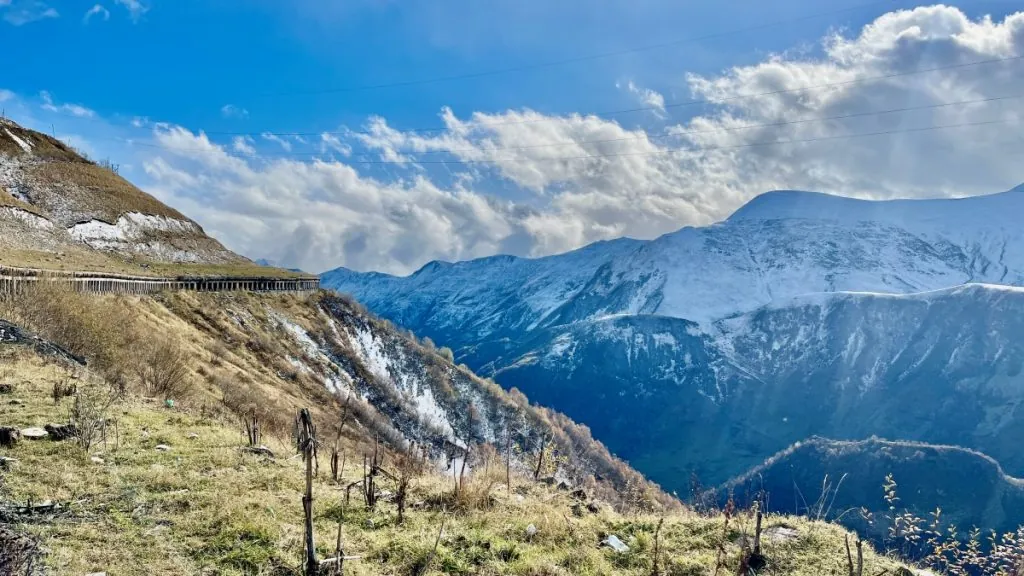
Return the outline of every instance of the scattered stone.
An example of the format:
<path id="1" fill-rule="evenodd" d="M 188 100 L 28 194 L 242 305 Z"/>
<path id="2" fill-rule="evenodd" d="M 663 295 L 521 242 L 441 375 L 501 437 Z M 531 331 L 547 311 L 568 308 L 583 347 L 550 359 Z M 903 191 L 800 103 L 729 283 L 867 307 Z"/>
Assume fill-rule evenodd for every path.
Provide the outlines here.
<path id="1" fill-rule="evenodd" d="M 144 430 L 143 430 L 141 434 L 141 438 L 143 439 L 147 439 L 150 437 L 150 433 L 148 431 Z"/>
<path id="2" fill-rule="evenodd" d="M 584 517 L 584 509 L 581 504 L 577 502 L 571 506 L 571 511 L 574 517 Z"/>
<path id="3" fill-rule="evenodd" d="M 367 528 L 370 529 L 374 529 L 375 525 L 373 519 L 371 518 L 367 518 L 366 523 Z"/>
<path id="4" fill-rule="evenodd" d="M 95 464 L 103 464 L 105 463 L 104 459 L 96 455 L 94 455 L 90 457 L 91 462 Z"/>
<path id="5" fill-rule="evenodd" d="M 257 447 L 246 446 L 239 449 L 243 452 L 256 455 L 263 456 L 273 459 L 275 456 L 271 449 L 263 445 Z"/>
<path id="6" fill-rule="evenodd" d="M 570 493 L 570 497 L 580 501 L 584 501 L 588 500 L 588 496 L 584 489 L 576 489 Z"/>
<path id="7" fill-rule="evenodd" d="M 17 398 L 12 398 L 9 403 L 12 405 L 21 406 L 19 405 L 23 405 L 26 403 L 22 400 Z"/>
<path id="8" fill-rule="evenodd" d="M 13 448 L 19 441 L 21 434 L 18 429 L 11 427 L 0 427 L 0 447 L 9 448 Z"/>
<path id="9" fill-rule="evenodd" d="M 37 440 L 45 438 L 49 435 L 45 429 L 36 427 L 32 427 L 21 430 L 21 436 L 27 439 L 33 440 Z"/>
<path id="10" fill-rule="evenodd" d="M 596 514 L 601 512 L 601 505 L 596 502 L 589 502 L 587 505 L 587 510 L 592 513 Z"/>
<path id="11" fill-rule="evenodd" d="M 14 464 L 18 462 L 18 460 L 13 458 L 5 457 L 0 457 L 0 470 L 6 471 L 10 471 Z"/>
<path id="12" fill-rule="evenodd" d="M 381 501 L 388 502 L 392 502 L 395 497 L 395 493 L 391 491 L 387 490 L 382 490 L 377 493 L 377 499 Z"/>
<path id="13" fill-rule="evenodd" d="M 601 544 L 612 549 L 617 553 L 627 553 L 630 548 L 615 535 L 610 535 L 602 541 Z"/>
<path id="14" fill-rule="evenodd" d="M 105 572 L 95 572 L 97 573 L 92 573 L 85 575 L 88 576 L 107 576 L 107 573 Z"/>
<path id="15" fill-rule="evenodd" d="M 74 424 L 51 424 L 46 424 L 44 428 L 53 440 L 57 441 L 61 441 L 78 436 L 77 435 L 77 429 Z"/>
<path id="16" fill-rule="evenodd" d="M 548 476 L 540 479 L 540 482 L 546 485 L 550 486 L 554 486 L 556 483 L 556 479 L 552 476 Z"/>
<path id="17" fill-rule="evenodd" d="M 535 525 L 531 523 L 526 528 L 526 534 L 529 539 L 532 539 L 537 534 L 538 530 Z"/>
<path id="18" fill-rule="evenodd" d="M 15 390 L 15 385 L 12 383 L 0 383 L 0 394 L 12 394 Z"/>
<path id="19" fill-rule="evenodd" d="M 525 501 L 525 497 L 521 494 L 515 494 L 515 499 L 517 503 L 522 503 Z"/>
<path id="20" fill-rule="evenodd" d="M 774 542 L 780 542 L 795 539 L 799 537 L 799 532 L 794 528 L 786 526 L 772 526 L 763 531 L 763 535 L 770 540 Z"/>
<path id="21" fill-rule="evenodd" d="M 915 576 L 914 573 L 905 567 L 898 567 L 895 573 L 895 576 Z"/>
<path id="22" fill-rule="evenodd" d="M 199 436 L 197 433 L 193 432 L 187 435 L 187 438 L 191 440 L 195 440 L 199 438 Z"/>
<path id="23" fill-rule="evenodd" d="M 568 483 L 564 481 L 559 481 L 556 487 L 559 490 L 563 491 L 567 491 L 571 488 L 570 487 Z"/>
<path id="24" fill-rule="evenodd" d="M 171 450 L 171 447 L 165 444 L 159 444 L 155 446 L 156 450 L 165 452 Z"/>

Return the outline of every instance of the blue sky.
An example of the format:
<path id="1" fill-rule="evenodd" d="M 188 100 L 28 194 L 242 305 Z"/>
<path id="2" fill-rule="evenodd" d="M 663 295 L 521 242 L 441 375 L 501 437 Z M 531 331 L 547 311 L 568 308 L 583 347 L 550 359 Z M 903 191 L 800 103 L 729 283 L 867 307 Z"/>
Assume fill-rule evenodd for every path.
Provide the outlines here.
<path id="1" fill-rule="evenodd" d="M 1018 60 L 843 90 L 821 91 L 831 98 L 766 98 L 740 106 L 729 98 L 778 86 L 788 89 L 921 67 L 1013 57 L 1022 48 L 1015 2 L 983 0 L 917 10 L 914 2 L 891 1 L 826 3 L 806 0 L 695 2 L 656 0 L 561 1 L 531 0 L 355 0 L 336 2 L 103 0 L 96 2 L 0 0 L 0 54 L 11 55 L 0 68 L 0 104 L 15 121 L 65 137 L 95 157 L 121 162 L 129 179 L 177 207 L 244 254 L 317 270 L 339 265 L 406 273 L 433 258 L 456 259 L 506 252 L 534 256 L 570 249 L 591 241 L 624 235 L 644 237 L 715 221 L 768 187 L 813 187 L 837 193 L 873 197 L 973 194 L 1024 181 L 1006 161 L 982 176 L 969 174 L 970 158 L 938 173 L 924 168 L 924 152 L 894 160 L 935 141 L 900 135 L 885 140 L 892 150 L 852 142 L 824 158 L 819 146 L 786 146 L 787 152 L 712 158 L 708 153 L 678 157 L 671 146 L 745 145 L 740 141 L 688 135 L 696 127 L 728 132 L 730 124 L 938 103 L 944 94 L 967 100 L 1010 94 L 1024 71 Z M 541 146 L 551 157 L 570 150 L 558 143 L 615 140 L 619 133 L 641 141 L 658 160 L 565 166 L 528 153 L 510 153 L 488 166 L 415 164 L 416 160 L 478 161 L 489 147 Z M 478 77 L 363 90 L 354 88 L 488 72 L 720 34 L 728 34 L 608 57 Z M 592 118 L 586 114 L 696 99 L 723 102 Z M 1015 122 L 1020 102 L 1000 102 L 997 111 Z M 951 118 L 909 113 L 900 121 L 926 123 Z M 586 154 L 620 153 L 608 145 L 579 145 Z M 403 128 L 444 127 L 443 132 L 410 136 Z M 303 139 L 259 135 L 266 131 L 309 133 Z M 404 164 L 360 165 L 369 159 L 401 159 Z M 874 124 L 833 128 L 852 133 Z M 266 241 L 270 230 L 291 240 Z M 882 174 L 869 162 L 884 162 Z"/>

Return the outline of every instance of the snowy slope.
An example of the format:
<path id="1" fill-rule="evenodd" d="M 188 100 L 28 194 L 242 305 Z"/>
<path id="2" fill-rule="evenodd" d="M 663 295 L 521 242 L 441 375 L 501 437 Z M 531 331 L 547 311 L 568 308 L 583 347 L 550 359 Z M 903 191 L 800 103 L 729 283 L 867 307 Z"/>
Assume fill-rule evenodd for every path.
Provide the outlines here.
<path id="1" fill-rule="evenodd" d="M 813 435 L 860 440 L 871 435 L 967 446 L 995 456 L 1011 474 L 1024 475 L 1024 462 L 1012 439 L 1024 431 L 1024 289 L 1024 241 L 1024 187 L 1004 193 L 966 199 L 872 202 L 805 192 L 775 192 L 762 195 L 719 224 L 702 228 L 686 228 L 650 241 L 624 240 L 594 244 L 567 254 L 538 259 L 496 257 L 454 264 L 432 263 L 406 278 L 338 270 L 323 274 L 323 284 L 354 295 L 373 311 L 455 350 L 458 360 L 592 427 L 595 436 L 654 480 L 683 491 L 692 471 L 708 482 L 722 482 L 789 445 Z"/>
<path id="2" fill-rule="evenodd" d="M 321 276 L 325 285 L 353 295 L 376 311 L 418 331 L 424 327 L 438 336 L 467 333 L 470 340 L 504 331 L 518 331 L 617 314 L 656 314 L 703 322 L 754 309 L 773 301 L 812 292 L 853 291 L 908 293 L 937 289 L 972 282 L 1024 285 L 1024 229 L 1016 222 L 1024 210 L 1024 189 L 969 199 L 873 202 L 802 192 L 773 192 L 758 197 L 723 223 L 703 228 L 686 228 L 650 241 L 621 240 L 593 244 L 577 251 L 537 260 L 501 256 L 453 264 L 433 262 L 406 278 L 337 269 Z"/>

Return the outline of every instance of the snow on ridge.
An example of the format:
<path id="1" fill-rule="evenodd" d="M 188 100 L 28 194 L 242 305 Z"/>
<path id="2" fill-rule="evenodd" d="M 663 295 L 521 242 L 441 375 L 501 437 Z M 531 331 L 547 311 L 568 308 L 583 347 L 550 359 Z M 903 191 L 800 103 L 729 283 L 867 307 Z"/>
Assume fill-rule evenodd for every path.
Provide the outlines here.
<path id="1" fill-rule="evenodd" d="M 17 220 L 33 228 L 45 230 L 53 229 L 53 223 L 47 219 L 43 217 L 25 210 L 15 207 L 6 207 L 0 207 L 0 218 L 5 218 Z"/>
<path id="2" fill-rule="evenodd" d="M 32 144 L 20 138 L 14 134 L 7 128 L 5 126 L 4 130 L 9 137 L 17 144 L 27 153 L 31 153 L 33 148 Z"/>
<path id="3" fill-rule="evenodd" d="M 784 299 L 775 300 L 761 307 L 761 309 L 777 310 L 791 307 L 795 305 L 827 305 L 837 300 L 850 297 L 901 300 L 923 300 L 950 295 L 954 295 L 973 290 L 1024 294 L 1024 287 L 1008 285 L 978 282 L 969 282 L 958 285 L 908 293 L 888 292 L 853 291 L 817 292 L 801 294 Z"/>
<path id="4" fill-rule="evenodd" d="M 161 216 L 144 214 L 136 212 L 130 212 L 119 217 L 116 223 L 112 224 L 96 219 L 76 224 L 68 229 L 71 236 L 77 240 L 88 243 L 92 241 L 127 241 L 137 238 L 150 231 L 186 233 L 193 233 L 198 232 L 197 226 L 192 222 Z"/>

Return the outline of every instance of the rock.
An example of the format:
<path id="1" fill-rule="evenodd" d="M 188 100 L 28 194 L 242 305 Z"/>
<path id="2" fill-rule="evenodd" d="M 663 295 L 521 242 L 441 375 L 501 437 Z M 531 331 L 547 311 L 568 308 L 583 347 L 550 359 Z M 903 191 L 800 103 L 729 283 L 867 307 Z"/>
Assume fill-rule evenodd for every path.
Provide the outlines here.
<path id="1" fill-rule="evenodd" d="M 0 427 L 0 447 L 9 448 L 13 448 L 19 441 L 21 434 L 18 429 L 11 427 Z"/>
<path id="2" fill-rule="evenodd" d="M 9 404 L 14 405 L 20 406 L 25 404 L 26 403 L 22 400 L 17 398 L 14 398 L 9 401 Z"/>
<path id="3" fill-rule="evenodd" d="M 556 483 L 556 479 L 552 476 L 547 476 L 549 477 L 544 477 L 540 479 L 540 482 L 546 485 L 550 486 L 554 486 Z"/>
<path id="4" fill-rule="evenodd" d="M 11 470 L 11 469 L 18 461 L 17 459 L 6 457 L 0 457 L 0 470 L 7 471 Z"/>
<path id="5" fill-rule="evenodd" d="M 156 450 L 165 452 L 171 450 L 171 447 L 165 444 L 160 444 L 156 446 L 155 447 Z"/>
<path id="6" fill-rule="evenodd" d="M 584 508 L 581 504 L 577 502 L 571 506 L 571 511 L 574 517 L 584 517 Z"/>
<path id="7" fill-rule="evenodd" d="M 915 576 L 913 572 L 908 569 L 904 567 L 900 567 L 895 571 L 895 576 Z"/>
<path id="8" fill-rule="evenodd" d="M 521 494 L 516 494 L 515 497 L 515 501 L 518 503 L 522 503 L 525 501 L 525 497 Z"/>
<path id="9" fill-rule="evenodd" d="M 571 488 L 570 487 L 568 483 L 564 481 L 559 481 L 556 487 L 559 490 L 563 491 L 567 491 Z"/>
<path id="10" fill-rule="evenodd" d="M 104 459 L 96 455 L 94 455 L 90 457 L 91 462 L 95 464 L 103 464 L 105 463 Z"/>
<path id="11" fill-rule="evenodd" d="M 381 490 L 383 491 L 378 491 L 377 495 L 377 499 L 386 502 L 392 502 L 395 497 L 395 493 L 391 491 L 387 490 Z"/>
<path id="12" fill-rule="evenodd" d="M 587 504 L 587 510 L 590 512 L 595 514 L 600 513 L 601 509 L 601 505 L 596 502 L 591 502 Z"/>
<path id="13" fill-rule="evenodd" d="M 187 438 L 190 440 L 195 440 L 199 438 L 199 435 L 196 433 L 192 432 L 187 435 Z"/>
<path id="14" fill-rule="evenodd" d="M 763 536 L 774 542 L 780 542 L 795 539 L 799 537 L 799 532 L 794 528 L 786 526 L 772 526 L 763 531 Z"/>
<path id="15" fill-rule="evenodd" d="M 586 501 L 588 498 L 588 496 L 584 489 L 576 489 L 570 493 L 570 497 L 577 500 L 582 501 Z"/>
<path id="16" fill-rule="evenodd" d="M 617 553 L 627 553 L 630 548 L 615 535 L 610 535 L 602 541 L 601 544 L 612 549 Z"/>
<path id="17" fill-rule="evenodd" d="M 262 445 L 258 447 L 252 447 L 248 446 L 239 448 L 242 452 L 257 455 L 264 456 L 269 458 L 273 458 L 275 457 L 274 453 L 267 447 Z"/>
<path id="18" fill-rule="evenodd" d="M 144 430 L 143 430 L 141 434 L 141 438 L 143 439 L 147 439 L 150 437 L 150 433 L 148 431 Z"/>
<path id="19" fill-rule="evenodd" d="M 86 576 L 107 576 L 107 573 L 105 572 L 98 572 L 94 573 L 86 574 Z"/>
<path id="20" fill-rule="evenodd" d="M 537 534 L 538 530 L 535 525 L 531 523 L 526 528 L 526 533 L 527 537 L 531 539 Z"/>
<path id="21" fill-rule="evenodd" d="M 14 392 L 16 387 L 13 383 L 0 383 L 0 394 L 10 394 Z"/>
<path id="22" fill-rule="evenodd" d="M 46 424 L 44 428 L 53 440 L 57 441 L 61 441 L 78 436 L 77 435 L 77 429 L 74 424 L 51 424 Z"/>
<path id="23" fill-rule="evenodd" d="M 21 430 L 21 436 L 27 439 L 33 440 L 37 440 L 46 438 L 49 434 L 45 429 L 36 427 L 32 427 Z"/>

